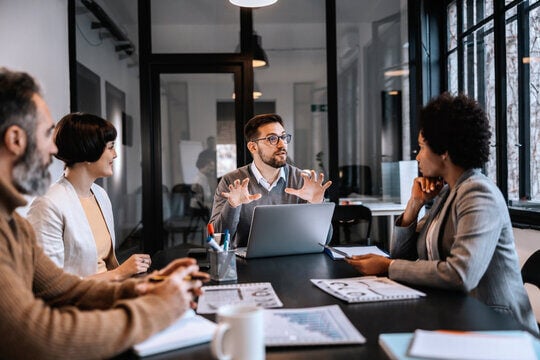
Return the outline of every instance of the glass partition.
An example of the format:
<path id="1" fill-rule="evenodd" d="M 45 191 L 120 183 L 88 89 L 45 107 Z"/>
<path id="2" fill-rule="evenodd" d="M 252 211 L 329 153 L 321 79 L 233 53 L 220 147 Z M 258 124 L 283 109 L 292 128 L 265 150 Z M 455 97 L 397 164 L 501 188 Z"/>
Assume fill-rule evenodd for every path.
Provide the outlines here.
<path id="1" fill-rule="evenodd" d="M 162 74 L 160 78 L 161 96 L 161 112 L 162 183 L 163 222 L 167 237 L 166 247 L 186 243 L 204 245 L 206 226 L 209 220 L 213 204 L 213 199 L 219 177 L 236 168 L 236 147 L 234 102 L 231 95 L 234 88 L 234 82 L 231 74 Z"/>
<path id="2" fill-rule="evenodd" d="M 274 110 L 283 118 L 286 131 L 294 135 L 288 149 L 290 160 L 299 168 L 314 169 L 328 175 L 327 106 L 326 63 L 326 47 L 325 0 L 312 0 L 308 6 L 306 1 L 280 1 L 271 6 L 254 10 L 253 15 L 254 30 L 260 38 L 260 44 L 269 61 L 266 67 L 254 68 L 254 76 L 263 95 L 255 101 L 255 114 L 265 111 L 256 105 L 261 102 L 274 102 Z"/>
<path id="3" fill-rule="evenodd" d="M 127 2 L 96 0 L 89 2 L 77 0 L 76 5 L 77 105 L 77 110 L 95 114 L 112 122 L 118 132 L 116 143 L 117 157 L 114 162 L 114 173 L 111 177 L 97 181 L 105 188 L 111 201 L 114 214 L 117 254 L 120 261 L 134 251 L 138 251 L 143 247 L 140 232 L 142 225 L 141 200 L 141 150 L 138 52 L 137 47 L 138 41 L 137 2 L 133 1 Z"/>
<path id="4" fill-rule="evenodd" d="M 384 197 L 390 201 L 399 200 L 399 184 L 392 183 L 393 174 L 399 161 L 410 159 L 409 112 L 409 82 L 407 16 L 406 2 L 397 0 L 371 3 L 350 0 L 337 2 L 338 106 L 339 125 L 340 197 L 347 197 L 363 195 Z"/>

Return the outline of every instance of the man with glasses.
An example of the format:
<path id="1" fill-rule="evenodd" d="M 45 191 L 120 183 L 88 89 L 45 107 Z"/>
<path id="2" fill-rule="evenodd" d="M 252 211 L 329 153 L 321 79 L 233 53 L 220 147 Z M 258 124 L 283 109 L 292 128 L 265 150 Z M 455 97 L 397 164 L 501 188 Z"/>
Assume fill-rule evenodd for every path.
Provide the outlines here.
<path id="1" fill-rule="evenodd" d="M 318 174 L 313 170 L 306 172 L 287 163 L 287 148 L 292 136 L 285 132 L 281 117 L 276 114 L 262 114 L 254 117 L 247 122 L 244 128 L 244 135 L 247 142 L 247 147 L 253 158 L 253 162 L 224 175 L 218 186 L 215 194 L 212 215 L 210 220 L 216 231 L 224 232 L 227 228 L 234 237 L 233 242 L 235 246 L 246 246 L 248 238 L 254 206 L 261 205 L 313 203 L 319 203 L 323 202 L 326 189 L 331 186 L 331 181 L 324 183 L 324 174 Z"/>

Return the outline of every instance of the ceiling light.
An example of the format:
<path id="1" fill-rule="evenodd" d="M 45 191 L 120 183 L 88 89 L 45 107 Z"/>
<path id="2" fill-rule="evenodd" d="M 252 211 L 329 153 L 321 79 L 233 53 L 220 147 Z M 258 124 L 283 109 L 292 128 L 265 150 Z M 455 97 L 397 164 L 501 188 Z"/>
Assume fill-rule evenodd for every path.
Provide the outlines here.
<path id="1" fill-rule="evenodd" d="M 236 5 L 241 7 L 245 7 L 254 8 L 268 6 L 273 4 L 277 2 L 277 0 L 228 0 L 234 5 Z"/>
<path id="2" fill-rule="evenodd" d="M 255 68 L 264 67 L 268 67 L 269 65 L 268 58 L 265 52 L 262 47 L 262 41 L 261 36 L 260 36 L 255 33 L 253 35 L 254 48 L 253 61 L 253 67 Z"/>
<path id="3" fill-rule="evenodd" d="M 253 99 L 258 99 L 263 95 L 257 82 L 254 82 L 253 95 Z M 233 91 L 232 98 L 233 99 L 235 99 L 235 94 Z"/>
<path id="4" fill-rule="evenodd" d="M 388 77 L 401 76 L 405 76 L 409 75 L 409 70 L 407 69 L 401 69 L 399 70 L 392 70 L 386 71 L 384 72 L 384 76 Z"/>

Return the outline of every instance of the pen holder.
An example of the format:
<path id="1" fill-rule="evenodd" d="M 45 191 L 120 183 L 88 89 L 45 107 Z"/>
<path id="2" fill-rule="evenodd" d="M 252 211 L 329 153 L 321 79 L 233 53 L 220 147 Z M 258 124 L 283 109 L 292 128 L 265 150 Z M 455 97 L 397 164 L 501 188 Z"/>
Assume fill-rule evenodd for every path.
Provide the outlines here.
<path id="1" fill-rule="evenodd" d="M 224 281 L 237 280 L 236 258 L 234 250 L 231 250 L 219 252 L 209 248 L 208 252 L 210 261 L 210 276 L 212 280 L 217 281 Z"/>

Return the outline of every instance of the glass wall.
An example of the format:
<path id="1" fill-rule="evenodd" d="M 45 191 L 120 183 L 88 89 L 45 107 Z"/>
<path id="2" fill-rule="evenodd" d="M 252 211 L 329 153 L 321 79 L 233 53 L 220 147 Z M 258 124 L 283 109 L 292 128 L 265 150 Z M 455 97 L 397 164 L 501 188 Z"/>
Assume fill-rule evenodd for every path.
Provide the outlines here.
<path id="1" fill-rule="evenodd" d="M 498 127 L 503 133 L 505 143 L 497 144 L 493 137 L 493 149 L 486 172 L 493 180 L 504 180 L 507 184 L 507 188 L 501 190 L 507 194 L 510 208 L 515 210 L 540 211 L 540 185 L 537 172 L 540 168 L 540 156 L 538 146 L 540 134 L 539 90 L 540 86 L 539 69 L 540 46 L 539 31 L 539 13 L 540 3 L 536 1 L 487 0 L 481 1 L 458 0 L 451 2 L 447 8 L 448 40 L 447 64 L 449 69 L 453 67 L 456 49 L 452 47 L 455 37 L 464 44 L 462 53 L 457 53 L 458 59 L 463 59 L 464 69 L 457 68 L 458 80 L 453 73 L 448 73 L 449 87 L 454 90 L 456 81 L 462 80 L 464 85 L 459 91 L 464 91 L 474 95 L 485 106 L 495 136 L 496 124 L 505 124 Z M 497 57 L 495 47 L 496 41 L 504 45 L 505 73 L 497 75 L 505 77 L 500 88 L 501 94 L 497 94 L 494 62 Z M 504 39 L 497 39 L 494 34 L 499 33 L 494 27 L 494 17 L 499 15 L 504 18 Z M 497 98 L 506 99 L 504 118 L 497 118 L 495 110 Z M 507 155 L 504 159 L 496 159 L 496 150 L 499 146 L 503 147 Z M 463 27 L 458 29 L 457 10 L 462 9 Z M 499 174 L 497 179 L 497 170 L 499 166 L 508 170 L 506 174 Z M 501 9 L 499 14 L 494 14 L 494 9 Z"/>
<path id="2" fill-rule="evenodd" d="M 530 132 L 530 148 L 529 153 L 531 161 L 531 174 L 530 178 L 531 184 L 531 199 L 535 201 L 540 201 L 540 173 L 540 7 L 536 7 L 530 11 L 529 16 L 529 59 L 523 58 L 524 64 L 529 67 L 530 85 Z"/>
<path id="3" fill-rule="evenodd" d="M 139 72 L 137 47 L 138 41 L 137 2 L 101 1 L 89 2 L 89 6 L 77 0 L 76 7 L 77 99 L 77 110 L 91 113 L 107 119 L 114 124 L 118 132 L 116 143 L 117 157 L 114 162 L 114 174 L 109 178 L 98 180 L 99 184 L 104 187 L 110 198 L 114 212 L 117 252 L 120 261 L 128 254 L 141 248 L 140 228 L 142 224 L 141 165 Z M 113 34 L 110 24 L 104 24 L 96 14 L 97 6 L 110 18 L 110 22 L 118 28 L 123 38 L 118 38 L 118 33 Z"/>
<path id="4" fill-rule="evenodd" d="M 232 99 L 233 79 L 230 74 L 162 74 L 160 78 L 161 98 L 161 131 L 163 198 L 163 217 L 164 227 L 167 232 L 167 246 L 173 246 L 179 243 L 190 243 L 204 245 L 205 232 L 212 208 L 214 195 L 217 185 L 217 177 L 236 168 L 236 146 L 234 104 Z"/>
<path id="5" fill-rule="evenodd" d="M 519 128 L 519 104 L 520 100 L 519 89 L 519 78 L 518 41 L 517 20 L 515 8 L 506 13 L 506 60 L 507 76 L 506 81 L 507 113 L 507 136 L 508 192 L 508 199 L 519 199 L 519 179 L 520 175 L 519 171 L 520 147 L 521 146 L 519 138 L 520 133 Z"/>
<path id="6" fill-rule="evenodd" d="M 327 96 L 325 0 L 311 0 L 309 1 L 279 1 L 271 6 L 255 9 L 253 13 L 253 26 L 255 34 L 260 37 L 259 42 L 268 59 L 267 67 L 254 67 L 254 76 L 262 96 L 255 101 L 255 115 L 261 112 L 256 105 L 261 102 L 274 103 L 275 112 L 282 116 L 286 131 L 294 136 L 288 148 L 289 159 L 295 165 L 301 168 L 317 170 L 328 174 Z"/>
<path id="7" fill-rule="evenodd" d="M 409 121 L 409 85 L 407 13 L 406 1 L 395 0 L 380 2 L 360 2 L 352 0 L 336 1 L 337 20 L 338 88 L 338 98 L 340 179 L 339 183 L 340 197 L 369 196 L 382 197 L 389 200 L 400 200 L 399 176 L 394 176 L 399 168 L 398 161 L 411 159 Z"/>

